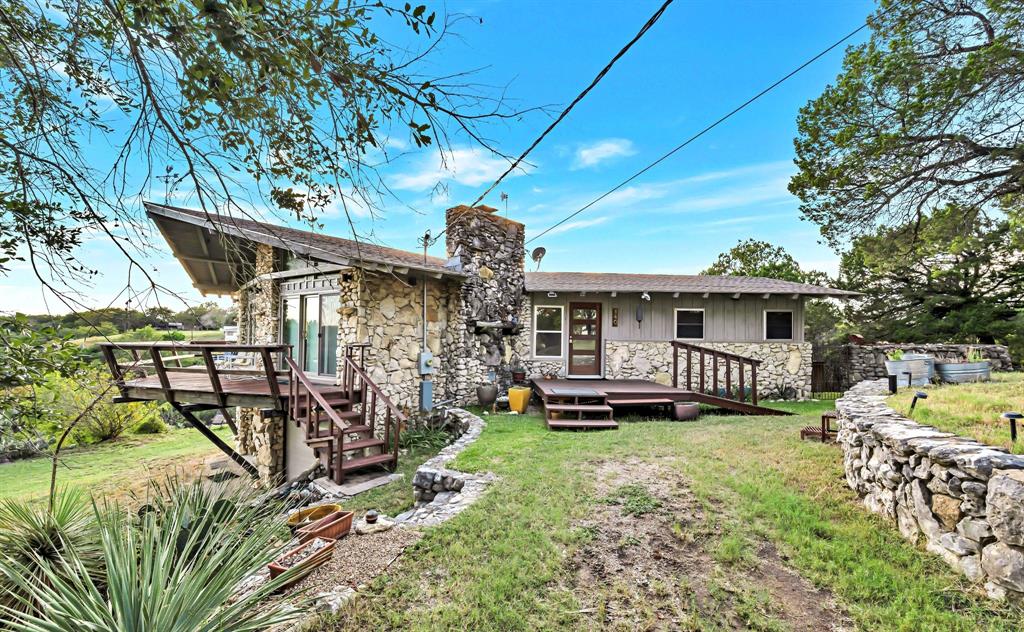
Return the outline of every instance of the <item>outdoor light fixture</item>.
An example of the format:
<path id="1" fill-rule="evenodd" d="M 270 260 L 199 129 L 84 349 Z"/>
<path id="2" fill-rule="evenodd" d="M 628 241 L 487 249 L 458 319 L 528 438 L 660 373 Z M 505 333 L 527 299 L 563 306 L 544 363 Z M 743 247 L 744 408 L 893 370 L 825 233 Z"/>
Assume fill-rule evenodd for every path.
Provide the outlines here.
<path id="1" fill-rule="evenodd" d="M 928 394 L 922 391 L 917 391 L 914 396 L 911 403 L 910 410 L 912 414 L 918 400 L 919 399 L 927 399 Z"/>
<path id="2" fill-rule="evenodd" d="M 1017 420 L 1024 418 L 1024 415 L 1018 412 L 1005 412 L 1001 414 L 1001 418 L 1009 422 L 1010 426 L 1010 430 L 1011 442 L 1015 442 L 1017 438 Z"/>
<path id="3" fill-rule="evenodd" d="M 547 293 L 547 297 L 550 298 L 557 298 L 557 293 L 553 291 L 550 291 Z"/>
<path id="4" fill-rule="evenodd" d="M 896 394 L 898 389 L 898 375 L 891 374 L 886 377 L 888 377 L 888 387 L 890 394 Z"/>

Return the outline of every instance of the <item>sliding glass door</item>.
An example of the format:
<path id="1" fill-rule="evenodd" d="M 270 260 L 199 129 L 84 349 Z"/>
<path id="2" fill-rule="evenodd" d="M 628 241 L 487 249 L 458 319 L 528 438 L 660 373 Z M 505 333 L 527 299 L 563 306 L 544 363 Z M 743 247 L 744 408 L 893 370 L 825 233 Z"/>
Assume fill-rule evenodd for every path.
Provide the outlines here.
<path id="1" fill-rule="evenodd" d="M 292 345 L 292 357 L 302 367 L 304 372 L 314 375 L 336 375 L 339 322 L 338 310 L 340 303 L 338 294 L 307 294 L 284 297 L 282 301 L 282 343 Z"/>

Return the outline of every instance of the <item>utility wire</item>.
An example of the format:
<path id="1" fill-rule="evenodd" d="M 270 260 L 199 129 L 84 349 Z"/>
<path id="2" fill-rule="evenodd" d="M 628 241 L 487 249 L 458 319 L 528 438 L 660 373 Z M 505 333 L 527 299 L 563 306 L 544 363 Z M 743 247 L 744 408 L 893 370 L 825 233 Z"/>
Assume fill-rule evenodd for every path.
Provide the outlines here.
<path id="1" fill-rule="evenodd" d="M 639 171 L 577 210 L 528 240 L 526 244 L 536 240 L 577 216 L 653 168 L 736 114 L 816 61 L 830 52 L 867 27 L 868 23 L 866 22 L 831 45 L 755 95 L 731 111 L 707 126 Z"/>
<path id="2" fill-rule="evenodd" d="M 647 21 L 636 34 L 608 63 L 559 115 L 530 145 L 469 207 L 474 207 L 496 188 L 502 180 L 516 169 L 522 162 L 544 139 L 557 125 L 561 123 L 578 103 L 584 99 L 587 95 L 608 73 L 619 59 L 623 57 L 635 43 L 641 39 L 655 24 L 674 0 L 666 0 L 659 8 Z M 432 239 L 432 243 L 436 243 L 446 232 L 447 227 Z"/>

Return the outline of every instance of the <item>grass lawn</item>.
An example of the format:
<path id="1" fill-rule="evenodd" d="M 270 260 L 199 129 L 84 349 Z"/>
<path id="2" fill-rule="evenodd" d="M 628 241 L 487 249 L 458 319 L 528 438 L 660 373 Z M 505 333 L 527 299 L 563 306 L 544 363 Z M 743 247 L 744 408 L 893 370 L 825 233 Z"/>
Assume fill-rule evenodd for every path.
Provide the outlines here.
<path id="1" fill-rule="evenodd" d="M 147 481 L 180 471 L 187 474 L 201 468 L 205 458 L 223 454 L 196 430 L 186 427 L 157 435 L 128 435 L 115 441 L 63 451 L 57 479 L 59 485 L 78 486 L 96 495 L 120 496 L 145 490 Z M 48 494 L 51 462 L 48 458 L 32 458 L 0 465 L 0 497 L 40 500 Z M 224 440 L 230 442 L 230 431 L 226 426 L 214 429 Z"/>
<path id="2" fill-rule="evenodd" d="M 912 416 L 914 420 L 923 424 L 932 425 L 942 430 L 973 438 L 984 443 L 1007 448 L 1018 454 L 1024 453 L 1024 438 L 1020 438 L 1014 445 L 1010 440 L 1009 424 L 1000 419 L 1000 414 L 1007 411 L 1024 412 L 1024 373 L 993 373 L 991 382 L 986 382 L 945 385 L 927 388 L 928 399 L 919 401 Z M 910 415 L 909 407 L 916 389 L 905 389 L 888 399 L 889 406 L 906 415 Z M 1024 437 L 1024 427 L 1019 427 L 1020 436 Z"/>
<path id="3" fill-rule="evenodd" d="M 194 341 L 198 342 L 205 341 L 214 341 L 223 339 L 223 331 L 220 329 L 212 330 L 158 330 L 159 334 L 169 333 L 173 331 L 179 332 L 185 336 L 184 342 Z M 72 342 L 81 346 L 91 346 L 107 341 L 116 342 L 131 338 L 134 330 L 126 334 L 122 333 L 105 336 L 92 336 L 76 339 Z"/>
<path id="4" fill-rule="evenodd" d="M 1024 624 L 1022 612 L 986 601 L 938 559 L 902 539 L 895 527 L 863 509 L 843 480 L 838 446 L 798 441 L 798 428 L 814 424 L 830 402 L 787 404 L 799 416 L 774 418 L 707 415 L 692 423 L 648 422 L 623 423 L 619 430 L 600 432 L 549 432 L 538 416 L 490 416 L 483 436 L 460 455 L 452 467 L 466 471 L 492 471 L 501 477 L 478 502 L 450 521 L 427 531 L 427 535 L 335 618 L 321 619 L 318 629 L 488 630 L 697 629 L 821 630 L 835 627 L 869 630 L 1021 630 Z"/>

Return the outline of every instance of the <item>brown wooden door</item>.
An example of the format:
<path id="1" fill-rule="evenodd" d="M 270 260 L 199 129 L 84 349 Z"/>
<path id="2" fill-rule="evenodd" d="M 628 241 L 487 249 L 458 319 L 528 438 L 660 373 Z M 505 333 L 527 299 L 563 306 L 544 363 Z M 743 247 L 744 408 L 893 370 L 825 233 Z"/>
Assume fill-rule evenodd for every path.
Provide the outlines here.
<path id="1" fill-rule="evenodd" d="M 568 373 L 573 376 L 580 375 L 601 375 L 601 303 L 592 303 L 574 302 L 569 304 L 569 334 Z"/>

